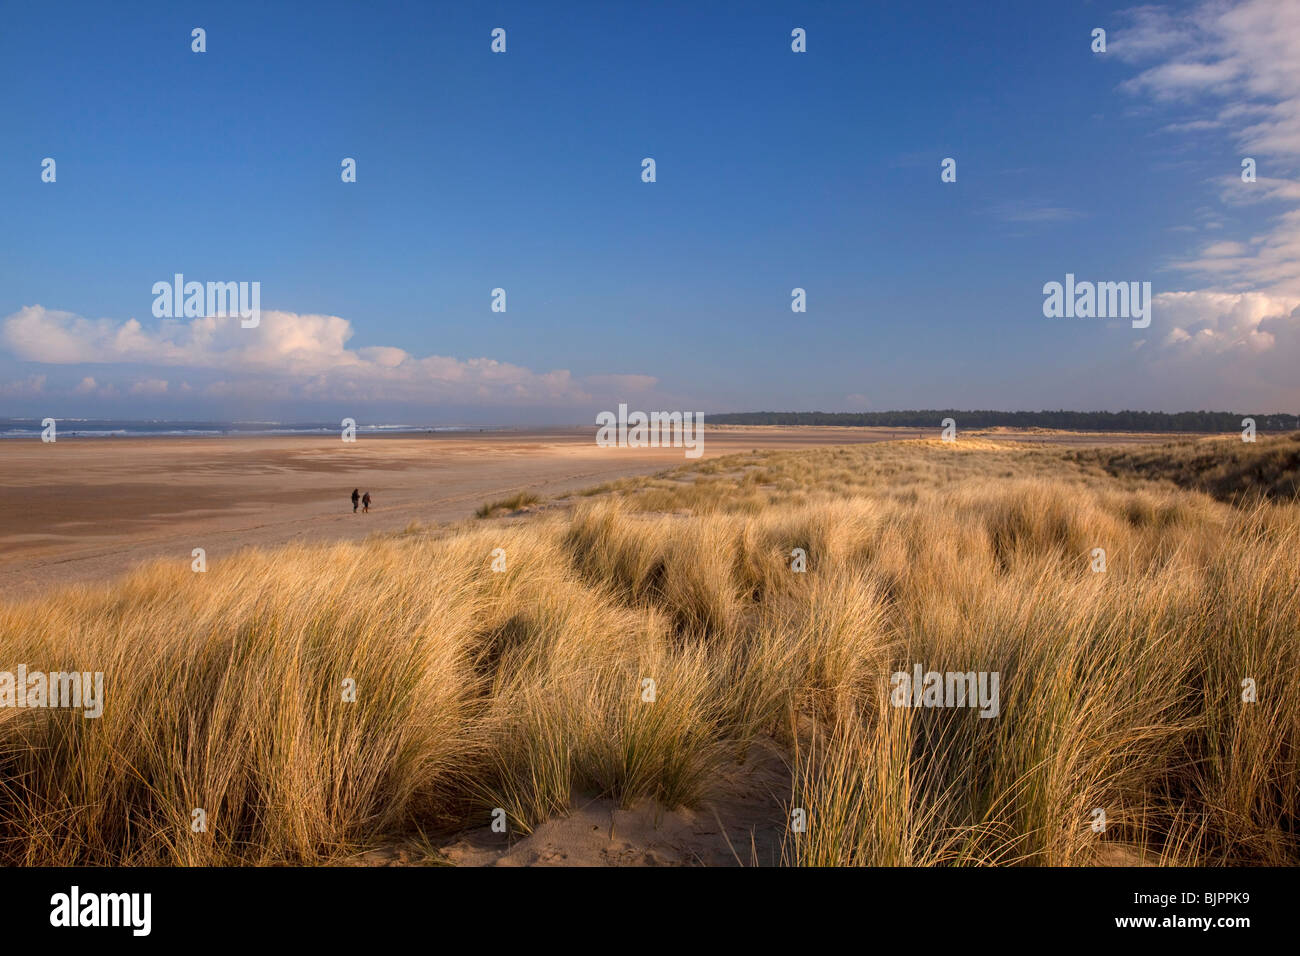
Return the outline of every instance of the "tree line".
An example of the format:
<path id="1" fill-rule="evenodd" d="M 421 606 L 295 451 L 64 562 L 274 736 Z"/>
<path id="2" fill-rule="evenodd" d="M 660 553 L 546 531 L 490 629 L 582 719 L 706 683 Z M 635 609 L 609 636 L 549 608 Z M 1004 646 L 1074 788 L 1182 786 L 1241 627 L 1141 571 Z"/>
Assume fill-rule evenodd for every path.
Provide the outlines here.
<path id="1" fill-rule="evenodd" d="M 1023 428 L 1036 427 L 1078 431 L 1107 431 L 1211 433 L 1241 431 L 1243 418 L 1252 417 L 1259 432 L 1282 432 L 1300 429 L 1300 416 L 1281 413 L 1247 413 L 1204 411 L 1188 411 L 1172 413 L 1129 410 L 1116 412 L 1100 411 L 1007 411 L 946 409 L 843 413 L 811 412 L 775 412 L 769 411 L 715 414 L 704 417 L 713 424 L 760 425 L 785 425 L 872 426 L 922 428 L 938 428 L 943 418 L 951 418 L 962 428 L 1015 427 Z"/>

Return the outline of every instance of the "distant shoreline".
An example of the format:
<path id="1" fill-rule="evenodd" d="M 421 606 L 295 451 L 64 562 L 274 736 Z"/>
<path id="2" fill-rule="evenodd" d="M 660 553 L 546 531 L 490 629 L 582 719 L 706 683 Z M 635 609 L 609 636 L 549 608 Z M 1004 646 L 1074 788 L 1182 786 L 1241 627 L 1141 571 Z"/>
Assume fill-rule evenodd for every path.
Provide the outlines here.
<path id="1" fill-rule="evenodd" d="M 342 432 L 341 426 L 316 424 L 256 426 L 260 423 L 137 422 L 55 419 L 57 440 L 224 439 L 277 439 L 338 437 Z M 951 415 L 960 433 L 1013 436 L 1088 435 L 1199 437 L 1240 433 L 1240 419 L 1218 428 L 1208 421 L 1204 427 L 1158 427 L 1008 424 L 988 424 Z M 595 423 L 541 425 L 356 425 L 357 439 L 439 437 L 465 437 L 480 434 L 537 436 L 549 434 L 569 435 L 596 430 Z M 705 430 L 716 433 L 753 431 L 759 433 L 796 429 L 874 434 L 893 433 L 901 437 L 936 437 L 941 430 L 943 418 L 908 424 L 866 424 L 843 421 L 771 422 L 744 422 L 710 419 L 705 415 Z M 43 429 L 39 421 L 27 419 L 0 419 L 0 441 L 41 440 Z M 1257 432 L 1277 434 L 1300 430 L 1300 417 L 1255 415 Z"/>
<path id="2" fill-rule="evenodd" d="M 848 413 L 804 412 L 770 412 L 721 413 L 704 418 L 711 425 L 751 425 L 798 427 L 866 427 L 940 429 L 951 419 L 961 431 L 997 428 L 1087 433 L 1181 434 L 1226 434 L 1242 431 L 1248 420 L 1253 422 L 1256 431 L 1278 433 L 1300 430 L 1300 416 L 1279 412 L 1182 411 L 1173 413 L 1130 410 L 1116 412 L 1055 410 L 1023 411 L 930 409 Z"/>
<path id="3" fill-rule="evenodd" d="M 336 435 L 342 431 L 339 425 L 304 424 L 300 425 L 269 425 L 262 427 L 232 423 L 147 422 L 75 420 L 55 419 L 58 438 L 228 438 L 258 438 L 318 437 Z M 445 434 L 458 435 L 532 430 L 500 425 L 469 426 L 455 425 L 422 426 L 406 425 L 373 425 L 357 424 L 356 435 L 368 437 L 399 436 L 408 437 L 426 434 Z M 37 421 L 0 419 L 0 440 L 41 438 L 43 426 Z"/>
<path id="4" fill-rule="evenodd" d="M 931 409 L 849 413 L 799 412 L 757 412 L 705 413 L 701 416 L 707 431 L 800 428 L 937 433 L 952 421 L 959 432 L 993 431 L 1031 435 L 1058 434 L 1102 435 L 1107 434 L 1191 436 L 1240 433 L 1251 421 L 1257 433 L 1283 433 L 1300 430 L 1300 415 L 1285 413 L 1206 411 L 1155 412 L 1130 410 L 1121 412 L 1053 410 L 1021 411 Z M 199 438 L 337 436 L 343 431 L 343 422 L 224 421 L 105 418 L 61 418 L 50 416 L 55 421 L 57 438 Z M 567 433 L 595 427 L 595 416 L 587 422 L 532 424 L 493 424 L 378 422 L 348 419 L 358 437 L 457 435 L 515 433 L 522 434 Z M 0 440 L 41 438 L 47 418 L 0 417 Z"/>

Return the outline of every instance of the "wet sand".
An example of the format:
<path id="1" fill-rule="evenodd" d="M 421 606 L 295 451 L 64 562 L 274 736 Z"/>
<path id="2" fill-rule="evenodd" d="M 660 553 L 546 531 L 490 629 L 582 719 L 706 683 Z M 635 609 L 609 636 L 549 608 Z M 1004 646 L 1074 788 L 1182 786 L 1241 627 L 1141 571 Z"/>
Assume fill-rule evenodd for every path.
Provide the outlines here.
<path id="1" fill-rule="evenodd" d="M 547 498 L 625 476 L 654 473 L 686 462 L 682 449 L 597 448 L 592 427 L 548 430 L 362 437 L 350 444 L 336 437 L 68 438 L 47 445 L 36 440 L 0 440 L 0 488 L 4 518 L 0 525 L 0 593 L 7 597 L 32 597 L 69 583 L 111 579 L 146 559 L 169 558 L 190 563 L 192 548 L 204 547 L 210 560 L 248 546 L 271 547 L 289 542 L 362 537 L 370 533 L 402 530 L 412 522 L 435 524 L 470 518 L 481 504 L 527 490 Z M 817 427 L 722 426 L 705 431 L 704 458 L 758 448 L 792 448 L 918 438 L 917 429 Z M 988 437 L 1078 445 L 1166 441 L 1170 436 L 1071 435 L 1067 433 L 1000 433 Z M 354 486 L 374 497 L 371 514 L 353 514 L 349 497 Z"/>

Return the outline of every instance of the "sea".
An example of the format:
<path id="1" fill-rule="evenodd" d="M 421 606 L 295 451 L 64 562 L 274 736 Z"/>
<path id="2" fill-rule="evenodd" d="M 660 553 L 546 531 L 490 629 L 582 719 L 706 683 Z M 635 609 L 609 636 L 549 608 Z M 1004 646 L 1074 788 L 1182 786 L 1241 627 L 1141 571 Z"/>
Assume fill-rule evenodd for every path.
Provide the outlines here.
<path id="1" fill-rule="evenodd" d="M 102 438 L 125 437 L 280 436 L 341 434 L 341 426 L 337 423 L 286 423 L 270 421 L 246 421 L 224 422 L 144 420 L 91 419 L 66 418 L 56 420 L 57 437 Z M 509 426 L 452 425 L 372 424 L 359 423 L 356 427 L 356 434 L 413 434 L 459 432 L 483 432 L 507 430 Z M 44 427 L 41 419 L 0 418 L 0 439 L 40 438 Z"/>

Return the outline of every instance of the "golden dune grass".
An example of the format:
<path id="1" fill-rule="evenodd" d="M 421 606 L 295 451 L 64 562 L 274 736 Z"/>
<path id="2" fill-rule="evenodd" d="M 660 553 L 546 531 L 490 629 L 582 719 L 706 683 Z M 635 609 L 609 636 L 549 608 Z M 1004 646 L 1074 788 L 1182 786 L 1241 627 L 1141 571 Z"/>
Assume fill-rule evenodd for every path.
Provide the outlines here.
<path id="1" fill-rule="evenodd" d="M 792 783 L 782 818 L 802 808 L 809 826 L 786 835 L 784 862 L 804 865 L 1093 864 L 1107 847 L 1156 861 L 1210 865 L 1297 862 L 1300 628 L 1300 506 L 1290 499 L 1234 507 L 1197 492 L 1116 477 L 1058 451 L 978 443 L 915 442 L 730 456 L 581 498 L 572 510 L 346 544 L 244 552 L 196 574 L 184 563 L 146 567 L 118 583 L 0 607 L 0 669 L 105 671 L 107 704 L 99 720 L 68 710 L 0 709 L 0 859 L 9 864 L 253 864 L 330 862 L 407 836 L 486 826 L 493 808 L 503 808 L 516 835 L 565 810 L 574 791 L 691 806 L 760 740 L 786 754 Z M 928 671 L 998 671 L 1001 713 L 891 707 L 889 676 L 918 662 Z M 790 570 L 792 549 L 807 552 L 807 573 Z M 1106 549 L 1106 572 L 1090 570 L 1092 548 Z M 1242 702 L 1242 679 L 1255 679 L 1258 702 Z M 193 809 L 207 810 L 207 832 L 191 830 Z M 1106 832 L 1090 830 L 1095 808 L 1106 811 Z M 496 548 L 505 549 L 506 571 L 491 570 Z M 344 680 L 355 680 L 356 702 L 343 700 Z M 655 701 L 643 701 L 644 679 L 654 680 Z"/>

